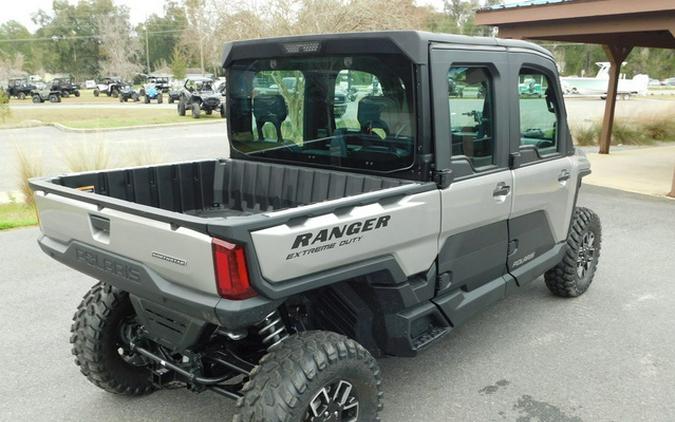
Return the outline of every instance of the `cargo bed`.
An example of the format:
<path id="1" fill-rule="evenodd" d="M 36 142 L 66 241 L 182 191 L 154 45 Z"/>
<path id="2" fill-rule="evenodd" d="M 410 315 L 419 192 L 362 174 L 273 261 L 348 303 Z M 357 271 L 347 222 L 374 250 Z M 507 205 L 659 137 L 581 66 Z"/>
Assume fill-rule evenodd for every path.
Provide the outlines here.
<path id="1" fill-rule="evenodd" d="M 240 160 L 228 159 L 224 160 L 210 160 L 82 173 L 32 181 L 32 185 L 35 190 L 67 197 L 95 204 L 102 208 L 110 208 L 167 222 L 180 226 L 199 229 L 204 219 L 241 217 L 294 208 L 407 185 L 420 185 L 414 181 L 322 169 Z"/>

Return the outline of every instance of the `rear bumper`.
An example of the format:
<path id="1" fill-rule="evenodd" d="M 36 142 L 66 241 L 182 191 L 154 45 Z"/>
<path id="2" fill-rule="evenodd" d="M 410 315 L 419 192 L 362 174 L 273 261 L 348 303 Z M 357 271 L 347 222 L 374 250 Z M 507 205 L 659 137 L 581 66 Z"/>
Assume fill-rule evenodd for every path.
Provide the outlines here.
<path id="1" fill-rule="evenodd" d="M 221 326 L 227 329 L 236 329 L 250 326 L 258 322 L 279 306 L 281 302 L 258 297 L 240 301 L 231 301 L 174 283 L 162 277 L 141 263 L 129 259 L 77 241 L 64 244 L 42 235 L 38 240 L 38 244 L 44 252 L 56 260 L 78 271 L 103 281 L 146 301 L 155 303 L 192 319 Z"/>

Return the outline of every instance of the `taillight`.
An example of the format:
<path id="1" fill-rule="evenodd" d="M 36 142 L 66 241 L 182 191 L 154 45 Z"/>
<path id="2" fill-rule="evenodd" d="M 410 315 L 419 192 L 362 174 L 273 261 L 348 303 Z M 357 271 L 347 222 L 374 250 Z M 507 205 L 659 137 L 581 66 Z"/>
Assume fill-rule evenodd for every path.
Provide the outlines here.
<path id="1" fill-rule="evenodd" d="M 238 300 L 246 299 L 255 296 L 256 292 L 251 287 L 246 264 L 245 252 L 243 246 L 230 243 L 219 239 L 213 238 L 212 243 L 213 256 L 217 288 L 220 296 L 227 299 Z"/>

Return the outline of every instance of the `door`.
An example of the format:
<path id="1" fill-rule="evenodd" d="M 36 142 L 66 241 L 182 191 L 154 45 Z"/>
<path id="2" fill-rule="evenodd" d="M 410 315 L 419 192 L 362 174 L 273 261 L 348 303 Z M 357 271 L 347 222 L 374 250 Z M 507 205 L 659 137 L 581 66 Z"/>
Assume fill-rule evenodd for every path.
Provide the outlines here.
<path id="1" fill-rule="evenodd" d="M 513 199 L 509 227 L 511 252 L 508 259 L 508 269 L 521 285 L 535 278 L 558 262 L 561 249 L 566 239 L 574 203 L 577 184 L 573 163 L 568 154 L 572 152 L 558 77 L 552 60 L 536 54 L 518 53 L 510 56 L 512 75 L 510 79 L 510 87 L 513 98 L 511 133 L 513 188 Z"/>
<path id="2" fill-rule="evenodd" d="M 439 243 L 438 272 L 446 284 L 441 286 L 441 290 L 450 291 L 460 289 L 469 292 L 492 281 L 496 296 L 502 295 L 508 244 L 508 217 L 511 210 L 512 194 L 512 174 L 508 166 L 508 117 L 499 112 L 508 109 L 508 93 L 505 87 L 506 55 L 502 48 L 479 48 L 475 46 L 465 49 L 454 47 L 448 49 L 438 46 L 431 49 L 436 161 L 437 170 L 451 170 L 452 182 L 441 190 L 442 213 Z"/>

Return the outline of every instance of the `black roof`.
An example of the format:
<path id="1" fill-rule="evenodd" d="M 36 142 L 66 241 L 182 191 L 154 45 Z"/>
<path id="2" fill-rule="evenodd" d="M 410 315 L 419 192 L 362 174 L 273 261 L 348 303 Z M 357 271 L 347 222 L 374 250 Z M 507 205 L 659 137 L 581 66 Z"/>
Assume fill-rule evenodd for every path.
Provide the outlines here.
<path id="1" fill-rule="evenodd" d="M 281 57 L 298 54 L 312 54 L 319 51 L 321 55 L 361 53 L 402 53 L 409 57 L 413 62 L 422 64 L 428 62 L 428 46 L 433 43 L 469 46 L 482 46 L 527 49 L 552 57 L 551 52 L 536 44 L 520 40 L 502 39 L 491 37 L 478 37 L 417 31 L 381 31 L 377 32 L 342 33 L 293 36 L 247 40 L 230 42 L 225 44 L 223 60 L 224 67 L 234 60 L 239 60 L 272 57 Z"/>

